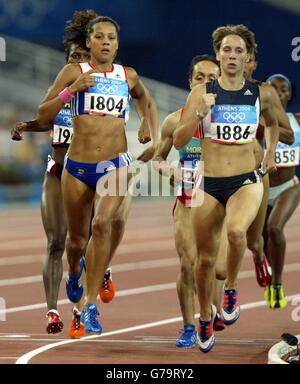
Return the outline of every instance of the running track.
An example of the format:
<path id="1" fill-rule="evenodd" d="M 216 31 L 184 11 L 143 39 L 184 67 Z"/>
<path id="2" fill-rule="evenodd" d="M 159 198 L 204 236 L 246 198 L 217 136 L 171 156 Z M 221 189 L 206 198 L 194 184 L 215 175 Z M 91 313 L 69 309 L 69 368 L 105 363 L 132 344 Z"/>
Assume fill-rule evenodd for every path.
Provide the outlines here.
<path id="1" fill-rule="evenodd" d="M 299 257 L 300 243 L 299 229 L 300 223 L 300 208 L 294 215 L 285 229 L 288 240 L 284 280 L 285 292 L 291 298 L 285 310 L 271 310 L 266 307 L 263 300 L 263 291 L 258 286 L 255 279 L 252 258 L 247 251 L 243 264 L 239 281 L 240 300 L 243 309 L 239 321 L 222 332 L 216 333 L 217 342 L 212 352 L 205 354 L 201 353 L 197 347 L 189 350 L 179 350 L 174 347 L 174 342 L 182 325 L 175 287 L 178 263 L 173 240 L 173 227 L 171 213 L 172 201 L 165 198 L 148 200 L 144 199 L 134 201 L 123 241 L 113 260 L 113 278 L 118 292 L 116 298 L 109 304 L 100 303 L 101 322 L 104 332 L 101 336 L 91 336 L 75 341 L 68 338 L 68 329 L 71 317 L 71 305 L 66 298 L 64 283 L 61 287 L 59 310 L 65 325 L 64 331 L 56 335 L 48 335 L 45 331 L 45 318 L 46 308 L 41 275 L 42 261 L 46 246 L 45 237 L 38 208 L 2 208 L 0 214 L 0 298 L 5 300 L 7 310 L 6 321 L 0 321 L 0 364 L 31 363 L 61 363 L 134 364 L 145 363 L 160 364 L 229 363 L 262 364 L 267 362 L 267 353 L 271 346 L 279 341 L 281 333 L 286 332 L 300 335 L 300 321 L 292 320 L 292 313 L 300 315 L 300 261 Z"/>

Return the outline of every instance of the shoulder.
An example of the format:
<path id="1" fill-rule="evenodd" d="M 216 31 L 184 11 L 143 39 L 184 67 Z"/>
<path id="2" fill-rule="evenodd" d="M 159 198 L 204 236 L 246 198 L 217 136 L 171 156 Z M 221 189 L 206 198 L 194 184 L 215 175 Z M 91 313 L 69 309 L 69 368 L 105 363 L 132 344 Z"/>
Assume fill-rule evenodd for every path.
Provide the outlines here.
<path id="1" fill-rule="evenodd" d="M 126 72 L 128 78 L 130 79 L 134 79 L 138 78 L 138 76 L 137 72 L 134 68 L 130 67 L 127 67 L 123 66 L 123 67 Z"/>

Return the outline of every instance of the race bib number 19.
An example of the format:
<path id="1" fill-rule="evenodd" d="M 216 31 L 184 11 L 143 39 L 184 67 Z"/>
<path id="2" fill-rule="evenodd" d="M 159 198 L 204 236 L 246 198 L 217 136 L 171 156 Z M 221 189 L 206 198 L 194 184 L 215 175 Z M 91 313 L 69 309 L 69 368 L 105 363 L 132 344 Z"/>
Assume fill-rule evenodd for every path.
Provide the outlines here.
<path id="1" fill-rule="evenodd" d="M 53 144 L 70 144 L 71 142 L 73 132 L 73 128 L 56 125 L 54 125 L 53 130 Z"/>

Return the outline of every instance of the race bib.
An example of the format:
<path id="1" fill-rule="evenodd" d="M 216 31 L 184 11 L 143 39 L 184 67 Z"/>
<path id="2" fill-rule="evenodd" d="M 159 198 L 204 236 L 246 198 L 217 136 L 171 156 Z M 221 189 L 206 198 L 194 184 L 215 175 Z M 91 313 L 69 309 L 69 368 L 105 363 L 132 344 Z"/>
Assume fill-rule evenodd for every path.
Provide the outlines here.
<path id="1" fill-rule="evenodd" d="M 211 114 L 211 121 L 210 136 L 212 140 L 227 143 L 243 144 L 252 141 L 255 137 L 258 124 L 256 106 L 248 105 L 217 105 L 213 107 Z"/>
<path id="2" fill-rule="evenodd" d="M 299 164 L 300 147 L 293 147 L 291 148 L 276 148 L 275 155 L 275 162 L 277 167 L 288 167 L 300 165 Z"/>
<path id="3" fill-rule="evenodd" d="M 96 76 L 96 80 L 93 87 L 89 87 L 87 92 L 84 93 L 84 111 L 90 114 L 96 114 L 103 115 L 108 114 L 116 117 L 120 115 L 125 111 L 128 101 L 128 84 L 124 81 Z"/>
<path id="4" fill-rule="evenodd" d="M 72 137 L 73 133 L 73 128 L 71 127 L 67 127 L 55 125 L 53 127 L 53 144 L 70 144 L 71 142 Z"/>

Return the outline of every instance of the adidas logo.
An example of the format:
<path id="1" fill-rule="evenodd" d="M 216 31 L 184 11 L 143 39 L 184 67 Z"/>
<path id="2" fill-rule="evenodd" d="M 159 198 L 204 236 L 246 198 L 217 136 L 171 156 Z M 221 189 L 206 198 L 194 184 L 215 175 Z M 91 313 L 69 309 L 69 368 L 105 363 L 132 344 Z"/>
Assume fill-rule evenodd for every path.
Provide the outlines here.
<path id="1" fill-rule="evenodd" d="M 117 168 L 115 166 L 111 164 L 112 165 L 108 165 L 110 166 L 106 168 L 107 173 L 109 171 L 115 170 Z"/>
<path id="2" fill-rule="evenodd" d="M 252 181 L 250 179 L 246 179 L 243 183 L 243 185 L 250 184 L 252 184 Z"/>
<path id="3" fill-rule="evenodd" d="M 253 95 L 253 93 L 248 89 L 247 89 L 244 94 L 245 95 Z"/>

